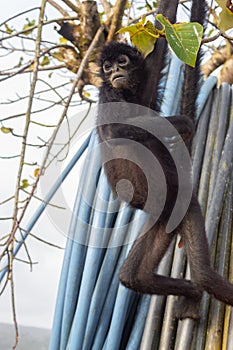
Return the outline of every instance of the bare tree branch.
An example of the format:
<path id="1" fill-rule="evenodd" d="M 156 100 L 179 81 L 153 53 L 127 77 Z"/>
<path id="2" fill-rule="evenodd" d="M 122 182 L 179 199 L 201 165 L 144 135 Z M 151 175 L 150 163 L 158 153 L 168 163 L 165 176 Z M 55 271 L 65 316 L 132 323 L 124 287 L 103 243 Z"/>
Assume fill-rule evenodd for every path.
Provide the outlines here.
<path id="1" fill-rule="evenodd" d="M 79 14 L 79 10 L 80 11 L 78 7 L 73 4 L 70 0 L 62 0 L 63 2 L 75 12 L 78 14 Z"/>
<path id="2" fill-rule="evenodd" d="M 116 33 L 120 28 L 125 8 L 127 1 L 128 0 L 117 0 L 113 10 L 113 15 L 109 31 L 107 39 L 107 41 L 116 40 Z"/>
<path id="3" fill-rule="evenodd" d="M 36 10 L 40 10 L 40 7 L 34 7 L 34 8 L 21 12 L 9 18 L 7 18 L 4 22 L 0 23 L 0 27 L 4 25 L 12 20 L 25 14 Z"/>
<path id="4" fill-rule="evenodd" d="M 101 3 L 103 7 L 105 13 L 108 19 L 112 14 L 112 6 L 108 1 L 104 0 L 100 0 Z"/>
<path id="5" fill-rule="evenodd" d="M 64 8 L 60 6 L 53 0 L 48 0 L 48 3 L 56 9 L 65 17 L 69 17 L 69 16 L 68 12 L 63 9 Z"/>
<path id="6" fill-rule="evenodd" d="M 17 347 L 19 333 L 18 332 L 18 326 L 16 314 L 15 303 L 14 285 L 13 272 L 13 261 L 14 257 L 13 255 L 15 239 L 15 233 L 18 227 L 18 210 L 19 196 L 20 186 L 25 156 L 26 150 L 26 143 L 28 135 L 30 120 L 30 115 L 32 107 L 33 95 L 35 90 L 37 79 L 37 69 L 39 65 L 40 44 L 41 40 L 42 31 L 44 14 L 45 12 L 46 0 L 42 0 L 39 18 L 38 31 L 36 43 L 34 69 L 29 102 L 27 111 L 26 116 L 23 139 L 22 147 L 20 157 L 20 161 L 17 178 L 17 182 L 15 194 L 14 212 L 13 216 L 12 231 L 10 236 L 11 240 L 9 248 L 9 276 L 11 284 L 11 295 L 12 309 L 15 331 L 15 344 L 13 345 L 13 349 Z"/>

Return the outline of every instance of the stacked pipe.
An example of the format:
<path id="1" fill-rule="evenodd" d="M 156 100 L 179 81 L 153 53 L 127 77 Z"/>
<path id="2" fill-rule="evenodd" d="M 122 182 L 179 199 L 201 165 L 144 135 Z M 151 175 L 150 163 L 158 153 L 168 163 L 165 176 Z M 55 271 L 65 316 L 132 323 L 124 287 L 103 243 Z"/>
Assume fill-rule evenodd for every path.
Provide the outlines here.
<path id="1" fill-rule="evenodd" d="M 133 212 L 130 208 L 112 200 L 104 173 L 98 178 L 97 192 L 105 193 L 105 205 L 98 203 L 95 184 L 87 179 L 91 164 L 100 162 L 91 150 L 96 139 L 93 133 L 88 156 L 87 166 L 83 171 L 80 187 L 85 192 L 85 186 L 92 194 L 92 205 L 86 208 L 82 201 L 82 192 L 78 192 L 72 220 L 69 231 L 72 235 L 72 239 L 68 239 L 61 278 L 50 346 L 50 350 L 59 349 L 97 349 L 185 349 L 205 349 L 216 340 L 213 334 L 220 334 L 219 329 L 224 330 L 223 342 L 231 344 L 232 317 L 228 306 L 224 315 L 225 306 L 214 300 L 211 301 L 211 312 L 208 322 L 209 297 L 205 295 L 202 306 L 202 320 L 198 324 L 190 320 L 178 321 L 174 319 L 173 313 L 176 297 L 170 297 L 139 295 L 119 284 L 118 275 L 119 269 L 129 250 L 133 241 L 140 231 L 139 222 L 143 223 L 143 213 Z M 219 91 L 215 88 L 216 80 L 212 77 L 204 83 L 199 95 L 198 106 L 199 119 L 193 157 L 194 161 L 194 182 L 199 188 L 199 199 L 206 217 L 206 225 L 209 242 L 213 251 L 213 262 L 218 272 L 225 273 L 230 256 L 232 199 L 230 181 L 232 159 L 233 125 L 230 116 L 232 101 L 232 88 L 224 84 Z M 175 241 L 158 267 L 158 273 L 178 277 L 189 277 L 189 271 L 186 265 L 183 249 L 178 249 Z M 164 115 L 177 114 L 178 104 L 171 105 L 170 101 L 176 100 L 182 79 L 172 79 L 171 75 L 178 71 L 182 74 L 182 66 L 177 59 L 173 59 L 169 67 L 162 110 Z M 83 221 L 88 224 L 83 232 Z M 91 227 L 99 228 L 92 232 Z M 175 81 L 178 85 L 170 87 Z M 108 208 L 114 202 L 114 208 Z"/>

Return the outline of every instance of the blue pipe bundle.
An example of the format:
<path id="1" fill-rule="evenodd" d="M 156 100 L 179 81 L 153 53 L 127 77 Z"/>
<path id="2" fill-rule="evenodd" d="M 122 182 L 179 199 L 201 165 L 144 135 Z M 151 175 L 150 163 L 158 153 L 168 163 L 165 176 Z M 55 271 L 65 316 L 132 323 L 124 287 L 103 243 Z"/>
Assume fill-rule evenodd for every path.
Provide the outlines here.
<path id="1" fill-rule="evenodd" d="M 121 266 L 127 255 L 132 243 L 139 233 L 144 220 L 143 213 L 138 211 L 134 212 L 131 208 L 114 201 L 111 194 L 104 174 L 101 173 L 96 183 L 93 179 L 87 180 L 91 164 L 92 168 L 99 167 L 100 158 L 94 153 L 92 148 L 96 141 L 95 133 L 93 132 L 88 149 L 87 161 L 84 167 L 80 184 L 81 191 L 78 191 L 68 236 L 73 238 L 68 238 L 57 299 L 57 303 L 49 350 L 65 350 L 139 349 L 141 343 L 149 308 L 151 297 L 147 295 L 141 296 L 119 284 L 118 273 Z M 163 115 L 176 114 L 178 107 L 178 102 L 171 106 L 170 101 L 177 101 L 177 91 L 181 92 L 182 79 L 175 79 L 170 76 L 175 72 L 182 74 L 183 68 L 178 59 L 174 58 L 171 62 L 167 77 L 164 101 L 162 108 Z M 216 79 L 209 79 L 203 88 L 199 97 L 200 113 L 212 88 L 216 83 Z M 92 200 L 91 206 L 85 207 L 85 201 L 82 196 L 87 190 Z M 104 194 L 104 202 L 98 197 L 98 193 Z M 170 251 L 170 261 L 173 255 Z"/>

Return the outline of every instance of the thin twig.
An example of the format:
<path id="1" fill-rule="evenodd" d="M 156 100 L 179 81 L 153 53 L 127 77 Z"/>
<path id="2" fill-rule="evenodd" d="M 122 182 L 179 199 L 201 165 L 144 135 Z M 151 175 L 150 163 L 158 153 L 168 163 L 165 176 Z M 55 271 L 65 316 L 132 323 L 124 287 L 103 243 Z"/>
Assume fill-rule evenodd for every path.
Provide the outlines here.
<path id="1" fill-rule="evenodd" d="M 155 10 L 148 11 L 148 12 L 144 14 L 134 18 L 133 20 L 129 21 L 129 25 L 133 24 L 139 21 L 139 19 L 140 21 L 142 17 L 146 17 L 156 13 L 158 12 L 158 9 L 153 9 Z"/>
<path id="2" fill-rule="evenodd" d="M 40 241 L 40 242 L 53 247 L 61 250 L 64 250 L 64 247 L 63 247 L 56 245 L 55 244 L 41 238 L 36 235 L 33 234 L 33 233 L 26 230 L 22 228 L 19 229 L 23 231 L 26 233 L 37 240 Z"/>
<path id="3" fill-rule="evenodd" d="M 34 25 L 27 28 L 17 32 L 11 34 L 7 36 L 0 39 L 0 41 L 1 43 L 6 40 L 12 39 L 14 37 L 18 37 L 23 34 L 28 33 L 29 29 L 31 31 L 38 28 L 38 25 Z M 76 16 L 73 17 L 70 16 L 66 17 L 58 18 L 46 21 L 43 22 L 43 25 L 48 25 L 52 23 L 60 23 L 64 21 L 71 21 L 80 19 Z M 26 38 L 29 40 L 31 39 L 28 37 L 24 37 Z"/>
<path id="4" fill-rule="evenodd" d="M 69 0 L 62 0 L 63 2 L 75 12 L 78 14 L 79 14 L 80 10 L 77 6 L 76 6 Z"/>
<path id="5" fill-rule="evenodd" d="M 6 105 L 16 103 L 20 101 L 20 102 L 24 99 L 28 99 L 28 95 L 24 96 L 20 96 L 19 94 L 16 94 L 18 98 L 14 100 L 9 99 L 6 101 L 0 102 L 0 105 Z M 57 89 L 62 88 L 70 84 L 70 82 L 67 82 L 67 83 L 56 85 L 58 86 L 52 87 L 54 93 Z M 40 90 L 36 92 L 35 92 L 34 96 L 39 95 L 39 96 L 44 93 L 49 92 L 52 90 L 49 88 L 44 90 Z M 49 85 L 46 81 L 42 80 L 40 81 L 42 81 L 49 86 Z"/>
<path id="6" fill-rule="evenodd" d="M 1 202 L 0 201 L 0 205 L 3 205 L 8 202 L 12 200 L 13 198 L 14 200 L 14 196 L 12 196 L 10 197 L 5 200 Z"/>
<path id="7" fill-rule="evenodd" d="M 67 208 L 60 206 L 59 206 L 55 204 L 53 204 L 49 202 L 47 202 L 41 198 L 35 195 L 32 197 L 36 199 L 40 202 L 42 202 L 42 203 L 54 208 L 62 210 L 64 210 Z M 29 192 L 24 189 L 23 188 L 23 192 L 27 194 L 28 195 L 30 195 L 30 192 Z M 22 228 L 21 230 L 23 230 Z"/>
<path id="8" fill-rule="evenodd" d="M 61 13 L 63 16 L 67 16 L 67 17 L 69 16 L 68 12 L 64 10 L 64 8 L 60 6 L 53 0 L 48 0 L 48 3 Z"/>
<path id="9" fill-rule="evenodd" d="M 19 333 L 18 332 L 18 326 L 16 314 L 15 301 L 14 287 L 13 270 L 13 257 L 15 237 L 15 233 L 18 227 L 18 207 L 20 187 L 21 179 L 24 165 L 24 161 L 26 153 L 26 146 L 29 128 L 30 122 L 30 115 L 32 107 L 33 95 L 36 87 L 37 75 L 38 74 L 37 70 L 39 65 L 40 45 L 42 33 L 43 24 L 43 20 L 45 11 L 46 0 L 42 0 L 39 18 L 38 30 L 36 42 L 34 68 L 32 81 L 31 85 L 30 96 L 28 105 L 28 109 L 26 113 L 26 117 L 24 129 L 24 133 L 21 151 L 19 169 L 18 168 L 17 181 L 15 195 L 15 199 L 12 229 L 11 236 L 10 234 L 11 240 L 9 248 L 9 275 L 11 283 L 11 297 L 13 317 L 14 322 L 15 334 L 15 344 L 13 345 L 13 349 L 17 347 Z"/>
<path id="10" fill-rule="evenodd" d="M 23 240 L 23 244 L 26 254 L 28 258 L 28 262 L 30 265 L 30 271 L 32 271 L 32 263 L 33 265 L 32 261 L 28 248 L 24 239 L 23 238 L 22 230 L 19 228 L 19 231 L 21 235 L 21 239 Z"/>
<path id="11" fill-rule="evenodd" d="M 69 150 L 69 145 L 71 141 L 76 134 L 78 130 L 84 121 L 87 117 L 90 111 L 91 107 L 92 104 L 90 102 L 89 105 L 88 109 L 86 113 L 82 119 L 79 123 L 76 128 L 70 136 L 68 142 L 62 146 L 60 150 L 55 154 L 47 165 L 48 168 L 52 162 L 56 159 L 57 159 L 59 155 L 59 153 L 60 155 L 67 146 Z M 64 159 L 68 156 L 66 155 L 65 155 Z M 68 155 L 68 150 L 67 153 Z"/>
<path id="12" fill-rule="evenodd" d="M 23 209 L 22 210 L 20 217 L 18 219 L 18 225 L 22 220 L 25 214 L 27 208 L 31 199 L 32 198 L 37 187 L 38 182 L 46 167 L 47 160 L 56 137 L 60 127 L 62 123 L 66 116 L 68 108 L 71 102 L 73 96 L 75 92 L 78 82 L 82 76 L 84 69 L 88 62 L 89 58 L 99 41 L 104 30 L 104 25 L 102 25 L 98 30 L 83 59 L 81 63 L 75 80 L 72 87 L 66 103 L 62 114 L 59 120 L 57 127 L 54 131 L 49 144 L 43 161 L 41 166 L 41 170 L 39 175 L 36 180 L 33 186 L 30 194 Z"/>
<path id="13" fill-rule="evenodd" d="M 9 280 L 11 284 L 11 294 L 12 308 L 15 331 L 15 343 L 13 347 L 14 350 L 18 342 L 18 327 L 16 315 L 14 284 L 13 272 L 14 250 L 14 244 L 16 240 L 16 233 L 23 219 L 29 204 L 35 193 L 40 177 L 43 173 L 50 153 L 59 129 L 63 121 L 67 116 L 67 111 L 71 103 L 71 101 L 74 95 L 79 81 L 83 74 L 84 69 L 88 62 L 89 58 L 100 39 L 104 29 L 103 25 L 99 28 L 81 63 L 78 70 L 77 75 L 69 95 L 65 104 L 63 112 L 53 133 L 41 166 L 41 170 L 32 187 L 31 191 L 22 208 L 19 207 L 20 199 L 19 195 L 21 190 L 21 183 L 22 175 L 25 163 L 26 149 L 30 123 L 31 121 L 32 108 L 36 85 L 38 80 L 38 74 L 40 53 L 41 37 L 46 0 L 42 0 L 38 30 L 36 41 L 35 55 L 32 78 L 27 111 L 25 117 L 25 121 L 22 146 L 21 147 L 19 167 L 17 175 L 13 215 L 12 229 L 3 251 L 0 257 L 1 258 L 8 256 L 8 273 L 6 282 L 4 285 L 4 290 Z"/>
<path id="14" fill-rule="evenodd" d="M 220 31 L 215 35 L 211 37 L 202 39 L 202 44 L 203 44 L 215 41 L 215 40 L 221 36 L 228 40 L 232 45 L 233 39 L 233 37 L 231 36 L 230 36 L 223 31 L 222 30 L 218 30 Z"/>
<path id="15" fill-rule="evenodd" d="M 0 76 L 5 76 L 5 78 L 1 79 L 0 78 L 0 82 L 8 79 L 20 74 L 31 73 L 32 73 L 33 69 L 28 69 L 31 65 L 31 63 L 28 63 L 26 67 L 20 71 L 14 72 L 11 71 L 6 73 L 7 72 L 3 72 L 5 71 L 0 72 Z M 41 68 L 38 69 L 38 72 L 42 72 L 58 70 L 65 68 L 67 68 L 67 65 L 65 64 L 61 64 L 61 65 L 45 67 Z M 1 104 L 3 104 L 2 102 Z"/>
<path id="16" fill-rule="evenodd" d="M 17 71 L 12 73 L 12 74 L 7 75 L 7 77 L 1 79 L 0 82 L 1 82 L 8 79 L 27 71 L 27 69 L 33 65 L 34 63 L 34 59 L 30 61 L 25 65 Z M 43 57 L 47 54 L 48 54 L 55 49 L 60 48 L 67 48 L 65 49 L 72 48 L 73 51 L 73 47 L 69 45 L 65 44 L 58 44 L 60 45 L 56 45 L 43 51 L 39 54 L 38 59 L 42 58 Z M 49 67 L 46 69 L 47 68 L 43 68 L 44 72 L 46 70 L 53 70 L 53 67 Z M 32 67 L 32 68 L 33 69 L 28 71 L 33 72 L 34 67 Z M 41 70 L 38 66 L 38 71 L 40 71 Z M 60 65 L 59 68 L 62 68 Z M 2 73 L 4 73 L 3 71 Z"/>
<path id="17" fill-rule="evenodd" d="M 221 36 L 221 34 L 219 31 L 217 34 L 211 37 L 207 38 L 203 38 L 201 42 L 201 44 L 204 44 L 214 41 Z"/>
<path id="18" fill-rule="evenodd" d="M 104 12 L 106 15 L 108 19 L 111 15 L 112 13 L 112 7 L 108 1 L 104 0 L 100 0 L 101 3 L 103 7 L 104 11 Z"/>
<path id="19" fill-rule="evenodd" d="M 40 7 L 37 7 L 30 9 L 22 12 L 11 17 L 6 20 L 0 24 L 0 27 L 4 25 L 8 22 L 29 12 L 31 12 L 35 10 L 40 10 Z"/>
<path id="20" fill-rule="evenodd" d="M 14 260 L 20 262 L 24 263 L 25 264 L 29 264 L 31 267 L 31 265 L 35 265 L 39 263 L 37 262 L 32 262 L 28 261 L 18 258 L 14 257 Z"/>

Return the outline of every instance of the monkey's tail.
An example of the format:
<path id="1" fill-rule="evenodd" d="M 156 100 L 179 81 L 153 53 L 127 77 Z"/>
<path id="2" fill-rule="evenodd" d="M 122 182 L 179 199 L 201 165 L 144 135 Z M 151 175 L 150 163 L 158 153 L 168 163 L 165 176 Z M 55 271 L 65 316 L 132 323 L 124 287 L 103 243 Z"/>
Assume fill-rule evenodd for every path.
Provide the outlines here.
<path id="1" fill-rule="evenodd" d="M 161 38 L 156 41 L 154 49 L 146 58 L 145 62 L 146 74 L 144 81 L 142 92 L 141 100 L 141 104 L 155 110 L 159 112 L 161 103 L 161 93 L 160 80 L 163 75 L 163 70 L 166 64 L 167 42 L 164 38 Z M 160 13 L 167 17 L 173 24 L 176 19 L 177 8 L 180 1 L 176 0 L 171 1 L 169 0 L 159 0 L 158 13 Z"/>
<path id="2" fill-rule="evenodd" d="M 181 115 L 185 115 L 194 120 L 196 115 L 196 101 L 199 90 L 200 71 L 200 67 L 202 52 L 200 49 L 197 57 L 196 66 L 193 68 L 189 66 L 186 66 L 185 70 L 183 87 L 181 103 Z M 192 3 L 191 14 L 190 21 L 199 23 L 205 27 L 206 10 L 207 8 L 205 0 L 193 0 Z"/>
<path id="3" fill-rule="evenodd" d="M 218 300 L 231 305 L 233 306 L 233 284 L 231 283 L 223 277 L 216 272 L 212 270 L 208 272 L 208 276 L 203 284 L 203 288 L 210 294 L 212 295 Z"/>

